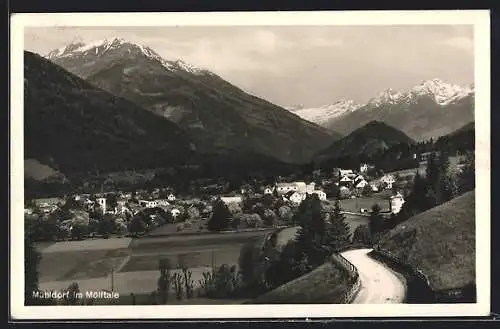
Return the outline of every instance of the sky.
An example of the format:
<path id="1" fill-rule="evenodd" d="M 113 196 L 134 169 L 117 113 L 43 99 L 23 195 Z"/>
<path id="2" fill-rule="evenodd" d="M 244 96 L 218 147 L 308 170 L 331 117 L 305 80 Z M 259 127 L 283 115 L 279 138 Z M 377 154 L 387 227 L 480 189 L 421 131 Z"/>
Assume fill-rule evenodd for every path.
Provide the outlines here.
<path id="1" fill-rule="evenodd" d="M 462 85 L 468 85 L 474 82 L 474 46 L 472 25 L 447 25 L 379 26 L 238 26 L 126 27 L 26 27 L 24 35 L 25 49 L 44 55 L 50 51 L 77 41 L 87 42 L 114 37 L 121 37 L 131 42 L 150 47 L 167 60 L 181 59 L 190 64 L 210 70 L 246 91 L 284 107 L 295 106 L 315 107 L 332 103 L 342 99 L 363 103 L 387 88 L 403 91 L 409 89 L 425 80 L 438 78 L 446 82 Z"/>

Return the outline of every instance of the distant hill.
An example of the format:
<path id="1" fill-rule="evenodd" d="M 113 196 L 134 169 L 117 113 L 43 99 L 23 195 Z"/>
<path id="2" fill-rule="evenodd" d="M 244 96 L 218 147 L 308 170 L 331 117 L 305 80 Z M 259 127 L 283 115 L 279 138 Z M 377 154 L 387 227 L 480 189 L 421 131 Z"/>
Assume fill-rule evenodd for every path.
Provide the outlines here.
<path id="1" fill-rule="evenodd" d="M 40 163 L 37 159 L 26 159 L 24 162 L 24 175 L 26 178 L 30 178 L 36 181 L 40 181 L 52 177 L 57 174 L 57 171 L 45 164 Z"/>
<path id="2" fill-rule="evenodd" d="M 345 157 L 362 155 L 368 157 L 386 150 L 398 144 L 411 144 L 415 142 L 404 133 L 397 129 L 379 121 L 371 121 L 364 126 L 354 131 L 345 137 L 333 143 L 328 147 L 317 154 L 316 160 L 335 159 Z"/>
<path id="3" fill-rule="evenodd" d="M 126 99 L 149 111 L 168 118 L 186 131 L 196 141 L 199 152 L 212 153 L 217 152 L 221 149 L 265 155 L 285 162 L 298 163 L 308 162 L 314 153 L 328 145 L 340 136 L 322 127 L 302 119 L 298 116 L 278 106 L 243 91 L 210 71 L 198 68 L 179 60 L 173 61 L 165 60 L 151 48 L 129 42 L 118 37 L 88 44 L 76 43 L 53 51 L 46 55 L 48 59 L 93 84 L 115 95 Z"/>
<path id="4" fill-rule="evenodd" d="M 460 86 L 437 79 L 432 79 L 423 82 L 406 91 L 397 91 L 390 88 L 386 89 L 371 99 L 365 104 L 358 104 L 350 100 L 343 99 L 328 105 L 316 108 L 291 108 L 290 111 L 310 121 L 344 135 L 348 134 L 361 127 L 371 121 L 381 121 L 391 126 L 396 127 L 405 133 L 413 139 L 418 141 L 441 136 L 449 134 L 467 123 L 474 120 L 474 85 L 466 86 Z"/>
<path id="5" fill-rule="evenodd" d="M 187 161 L 194 145 L 184 131 L 165 118 L 144 110 L 131 102 L 115 96 L 90 84 L 40 56 L 29 52 L 24 52 L 24 127 L 25 159 L 35 159 L 42 164 L 49 164 L 52 169 L 63 172 L 103 170 L 113 170 L 162 166 L 166 167 L 181 164 Z"/>
<path id="6" fill-rule="evenodd" d="M 462 287 L 476 282 L 476 275 L 475 271 L 476 265 L 475 251 L 476 237 L 475 210 L 475 191 L 471 191 L 441 205 L 419 214 L 398 225 L 382 237 L 379 244 L 381 250 L 390 252 L 403 261 L 421 270 L 429 279 L 431 287 L 435 290 L 442 290 Z"/>
<path id="7" fill-rule="evenodd" d="M 451 153 L 458 152 L 463 153 L 467 151 L 475 151 L 475 123 L 471 122 L 458 129 L 447 135 L 440 137 L 436 142 L 436 147 L 442 150 L 446 150 Z"/>

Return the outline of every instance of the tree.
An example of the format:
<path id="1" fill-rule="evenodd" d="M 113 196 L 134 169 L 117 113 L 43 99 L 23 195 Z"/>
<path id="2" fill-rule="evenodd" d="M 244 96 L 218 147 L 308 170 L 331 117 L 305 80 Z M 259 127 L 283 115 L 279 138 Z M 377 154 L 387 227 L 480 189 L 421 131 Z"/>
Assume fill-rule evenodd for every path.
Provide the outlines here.
<path id="1" fill-rule="evenodd" d="M 369 225 L 371 233 L 374 234 L 383 231 L 384 227 L 384 222 L 382 217 L 380 213 L 381 209 L 379 205 L 376 203 L 372 206 L 369 221 Z"/>
<path id="2" fill-rule="evenodd" d="M 330 253 L 337 252 L 349 244 L 351 239 L 351 235 L 349 225 L 345 221 L 345 216 L 346 215 L 342 214 L 339 201 L 337 200 L 335 204 L 334 210 L 332 215 L 330 218 L 330 224 L 328 225 L 325 237 L 324 242 L 323 242 L 329 255 Z"/>
<path id="3" fill-rule="evenodd" d="M 65 296 L 63 302 L 66 305 L 77 305 L 81 302 L 78 295 L 80 294 L 80 289 L 78 283 L 74 282 L 73 283 L 69 285 L 67 289 L 64 290 Z"/>
<path id="4" fill-rule="evenodd" d="M 134 235 L 136 235 L 145 231 L 146 227 L 144 222 L 141 216 L 136 215 L 136 216 L 133 217 L 129 225 L 129 232 Z"/>
<path id="5" fill-rule="evenodd" d="M 36 303 L 36 299 L 33 296 L 33 292 L 38 291 L 38 266 L 41 260 L 41 256 L 34 246 L 33 241 L 29 227 L 25 224 L 24 254 L 25 274 L 25 305 L 33 305 Z"/>
<path id="6" fill-rule="evenodd" d="M 227 229 L 231 220 L 232 215 L 227 206 L 221 199 L 217 199 L 213 206 L 213 212 L 211 217 L 207 224 L 209 230 L 214 231 L 221 231 Z"/>
<path id="7" fill-rule="evenodd" d="M 368 225 L 359 225 L 355 230 L 353 236 L 353 242 L 360 243 L 366 245 L 370 245 L 372 244 L 370 230 Z"/>
<path id="8" fill-rule="evenodd" d="M 171 270 L 171 265 L 169 259 L 159 259 L 159 266 L 160 276 L 157 283 L 158 288 L 157 288 L 161 303 L 163 304 L 167 304 L 172 281 Z"/>
<path id="9" fill-rule="evenodd" d="M 104 236 L 109 236 L 109 234 L 115 233 L 116 229 L 116 224 L 112 217 L 109 215 L 104 215 L 102 220 L 98 222 L 98 233 Z"/>
<path id="10" fill-rule="evenodd" d="M 468 152 L 465 157 L 465 160 L 461 172 L 458 176 L 458 187 L 459 195 L 469 191 L 473 190 L 475 187 L 475 156 L 474 152 Z"/>

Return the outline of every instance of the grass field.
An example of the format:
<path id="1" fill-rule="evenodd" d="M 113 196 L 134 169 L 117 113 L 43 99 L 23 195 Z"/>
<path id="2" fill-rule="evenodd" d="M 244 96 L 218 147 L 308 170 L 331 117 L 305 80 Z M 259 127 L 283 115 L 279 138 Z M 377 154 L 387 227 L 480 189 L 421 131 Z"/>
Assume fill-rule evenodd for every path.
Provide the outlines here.
<path id="1" fill-rule="evenodd" d="M 123 268 L 122 267 L 121 272 L 128 272 L 143 271 L 158 270 L 159 260 L 162 259 L 168 259 L 173 269 L 179 265 L 184 264 L 190 268 L 199 267 L 205 267 L 214 265 L 217 266 L 224 264 L 233 265 L 237 265 L 240 252 L 240 245 L 235 245 L 237 246 L 215 249 L 205 248 L 204 246 L 200 246 L 195 250 L 188 252 L 178 252 L 166 254 L 159 253 L 140 255 L 133 255 Z"/>
<path id="2" fill-rule="evenodd" d="M 342 303 L 342 299 L 349 288 L 348 278 L 340 269 L 330 262 L 328 262 L 309 273 L 303 276 L 289 282 L 247 303 L 250 304 L 334 304 Z"/>
<path id="3" fill-rule="evenodd" d="M 182 235 L 184 233 L 204 232 L 208 232 L 207 227 L 206 229 L 207 220 L 195 219 L 190 219 L 191 225 L 186 227 L 185 225 L 181 232 L 177 230 L 177 223 L 173 224 L 166 224 L 154 229 L 147 234 L 151 236 L 167 234 L 178 234 Z"/>
<path id="4" fill-rule="evenodd" d="M 475 191 L 467 193 L 439 206 L 417 215 L 399 225 L 382 237 L 380 244 L 380 249 L 388 251 L 407 263 L 421 270 L 428 276 L 432 288 L 437 290 L 457 288 L 475 281 Z"/>
<path id="5" fill-rule="evenodd" d="M 40 282 L 74 279 L 90 278 L 104 276 L 108 274 L 113 264 L 120 262 L 116 259 L 124 259 L 129 252 L 124 248 L 119 250 L 91 250 L 83 251 L 57 252 L 41 253 L 42 257 L 39 266 L 39 278 Z"/>
<path id="6" fill-rule="evenodd" d="M 43 250 L 44 254 L 54 252 L 68 252 L 72 251 L 79 252 L 83 251 L 100 250 L 108 250 L 121 249 L 128 248 L 132 240 L 131 238 L 110 238 L 108 239 L 91 239 L 76 241 L 63 241 L 54 243 L 50 245 Z"/>
<path id="7" fill-rule="evenodd" d="M 389 204 L 389 200 L 384 198 L 380 196 L 372 196 L 370 197 L 364 197 L 352 199 L 348 199 L 340 200 L 341 208 L 345 211 L 360 213 L 360 209 L 363 208 L 370 210 L 372 206 L 376 203 L 382 208 L 382 211 L 389 211 L 390 209 Z"/>

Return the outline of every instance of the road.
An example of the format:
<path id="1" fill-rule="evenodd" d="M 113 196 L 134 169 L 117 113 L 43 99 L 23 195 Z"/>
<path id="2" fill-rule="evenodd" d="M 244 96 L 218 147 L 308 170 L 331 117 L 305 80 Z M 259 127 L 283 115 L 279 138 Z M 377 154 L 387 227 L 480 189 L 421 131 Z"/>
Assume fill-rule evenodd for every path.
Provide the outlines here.
<path id="1" fill-rule="evenodd" d="M 352 303 L 355 304 L 380 304 L 403 303 L 405 295 L 405 284 L 401 276 L 397 274 L 386 266 L 367 255 L 372 249 L 357 249 L 344 252 L 342 255 L 352 263 L 358 270 L 361 281 L 361 289 Z"/>

